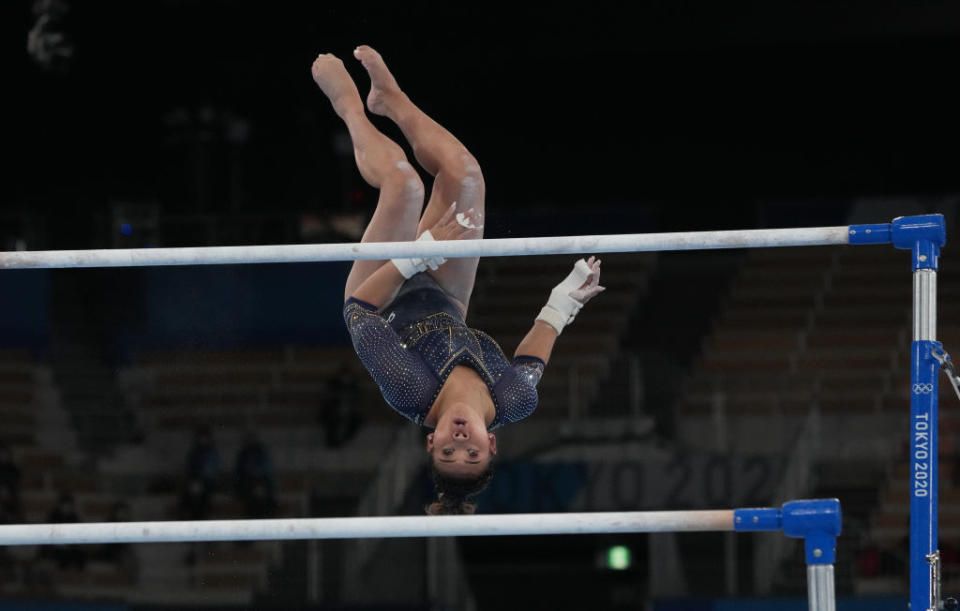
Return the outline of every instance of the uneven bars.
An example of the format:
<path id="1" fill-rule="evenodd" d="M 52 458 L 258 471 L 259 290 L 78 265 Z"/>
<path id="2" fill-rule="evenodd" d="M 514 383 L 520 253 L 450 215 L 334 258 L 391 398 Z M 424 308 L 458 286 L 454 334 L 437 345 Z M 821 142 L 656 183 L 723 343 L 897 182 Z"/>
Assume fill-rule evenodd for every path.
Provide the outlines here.
<path id="1" fill-rule="evenodd" d="M 240 541 L 269 540 L 475 536 L 722 531 L 734 531 L 734 510 L 699 510 L 691 511 L 561 513 L 451 516 L 418 516 L 182 521 L 44 524 L 0 525 L 0 546 L 19 545 Z"/>
<path id="2" fill-rule="evenodd" d="M 81 268 L 312 262 L 366 260 L 418 257 L 443 257 L 448 258 L 502 256 L 574 254 L 594 254 L 616 252 L 637 252 L 831 245 L 848 244 L 855 230 L 846 226 L 833 227 L 739 230 L 637 234 L 624 234 L 440 241 L 273 245 L 251 246 L 72 250 L 50 251 L 20 251 L 0 252 L 0 269 Z"/>

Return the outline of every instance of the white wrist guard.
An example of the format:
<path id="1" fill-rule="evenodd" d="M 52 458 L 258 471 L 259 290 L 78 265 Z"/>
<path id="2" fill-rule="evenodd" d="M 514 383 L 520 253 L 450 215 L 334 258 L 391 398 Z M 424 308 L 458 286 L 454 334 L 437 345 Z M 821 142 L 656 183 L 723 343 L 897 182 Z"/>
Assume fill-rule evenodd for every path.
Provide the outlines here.
<path id="1" fill-rule="evenodd" d="M 580 288 L 586 281 L 591 272 L 590 266 L 582 258 L 574 266 L 573 271 L 559 284 L 552 290 L 548 301 L 536 319 L 551 325 L 560 334 L 565 326 L 570 324 L 584 304 L 569 296 L 571 292 Z"/>
<path id="2" fill-rule="evenodd" d="M 391 261 L 401 274 L 407 279 L 411 278 L 414 275 L 427 269 L 435 270 L 447 260 L 442 257 L 435 257 L 427 258 L 416 257 L 412 258 L 406 258 L 392 259 Z M 417 241 L 435 241 L 431 233 L 428 229 L 421 234 Z"/>

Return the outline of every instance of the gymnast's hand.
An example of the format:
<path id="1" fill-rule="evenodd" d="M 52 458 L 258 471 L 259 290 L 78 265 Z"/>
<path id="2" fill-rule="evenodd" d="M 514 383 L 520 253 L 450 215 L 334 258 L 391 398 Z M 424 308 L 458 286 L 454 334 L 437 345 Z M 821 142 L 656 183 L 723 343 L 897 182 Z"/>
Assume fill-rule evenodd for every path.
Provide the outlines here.
<path id="1" fill-rule="evenodd" d="M 536 319 L 552 326 L 559 335 L 566 326 L 573 322 L 574 318 L 586 302 L 606 289 L 599 285 L 600 267 L 600 261 L 593 257 L 586 261 L 582 259 L 576 262 L 572 272 L 559 284 L 553 288 L 547 303 L 542 309 Z"/>
<path id="2" fill-rule="evenodd" d="M 600 265 L 601 261 L 592 255 L 586 262 L 587 266 L 590 268 L 590 272 L 585 281 L 579 288 L 570 292 L 569 296 L 580 303 L 584 304 L 599 293 L 605 290 L 605 287 L 599 285 L 600 271 Z"/>
<path id="3" fill-rule="evenodd" d="M 483 228 L 479 215 L 472 207 L 464 213 L 456 213 L 456 201 L 449 208 L 430 230 L 434 239 L 439 241 L 445 240 L 471 239 L 480 236 Z"/>
<path id="4" fill-rule="evenodd" d="M 479 223 L 479 216 L 473 208 L 464 213 L 455 213 L 456 207 L 455 201 L 434 226 L 423 232 L 416 241 L 430 241 L 453 240 L 471 238 L 480 236 L 483 228 Z M 420 257 L 400 259 L 392 259 L 393 264 L 407 280 L 417 273 L 422 272 L 428 269 L 435 270 L 445 263 L 446 258 L 437 256 L 425 258 Z"/>

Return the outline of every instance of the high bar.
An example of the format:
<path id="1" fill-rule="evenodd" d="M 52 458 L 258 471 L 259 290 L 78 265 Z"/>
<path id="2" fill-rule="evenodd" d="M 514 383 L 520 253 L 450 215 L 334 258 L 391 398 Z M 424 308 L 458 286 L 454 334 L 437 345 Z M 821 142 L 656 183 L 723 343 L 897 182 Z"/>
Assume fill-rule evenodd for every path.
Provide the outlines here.
<path id="1" fill-rule="evenodd" d="M 639 252 L 837 245 L 850 243 L 850 226 L 832 227 L 734 230 L 715 231 L 485 239 L 469 240 L 276 245 L 243 246 L 37 251 L 13 251 L 0 253 L 0 269 L 82 268 L 313 262 L 367 260 L 418 257 L 441 257 L 445 258 Z"/>
<path id="2" fill-rule="evenodd" d="M 445 536 L 480 536 L 723 531 L 734 531 L 734 510 L 698 510 L 694 511 L 616 512 L 433 516 L 410 516 L 233 520 L 85 523 L 0 525 L 0 546 L 20 545 L 193 542 L 317 539 L 436 537 Z"/>

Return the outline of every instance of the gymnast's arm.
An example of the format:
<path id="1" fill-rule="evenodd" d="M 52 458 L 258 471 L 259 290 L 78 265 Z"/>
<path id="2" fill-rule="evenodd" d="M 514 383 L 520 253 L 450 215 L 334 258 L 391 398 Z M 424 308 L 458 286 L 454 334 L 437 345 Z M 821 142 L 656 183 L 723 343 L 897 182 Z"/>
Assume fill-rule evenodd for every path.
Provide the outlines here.
<path id="1" fill-rule="evenodd" d="M 374 305 L 350 299 L 344 307 L 344 319 L 356 353 L 379 387 L 384 397 L 391 406 L 403 413 L 414 412 L 427 401 L 439 383 L 429 368 L 414 352 L 409 351 L 387 322 L 377 313 Z"/>
<path id="2" fill-rule="evenodd" d="M 605 287 L 599 286 L 600 268 L 600 261 L 591 256 L 588 261 L 580 260 L 575 264 L 574 269 L 566 279 L 554 288 L 547 304 L 541 311 L 530 330 L 515 350 L 515 358 L 526 357 L 534 357 L 546 364 L 550 357 L 554 344 L 565 326 L 571 323 L 583 305 L 593 297 L 603 291 Z"/>
<path id="3" fill-rule="evenodd" d="M 359 285 L 350 297 L 368 304 L 375 306 L 378 310 L 391 302 L 406 279 L 393 262 L 386 262 Z"/>
<path id="4" fill-rule="evenodd" d="M 540 360 L 546 365 L 548 362 L 555 342 L 559 335 L 553 327 L 546 323 L 540 320 L 536 320 L 531 328 L 518 346 L 514 354 L 514 358 L 525 357 L 534 357 Z"/>

